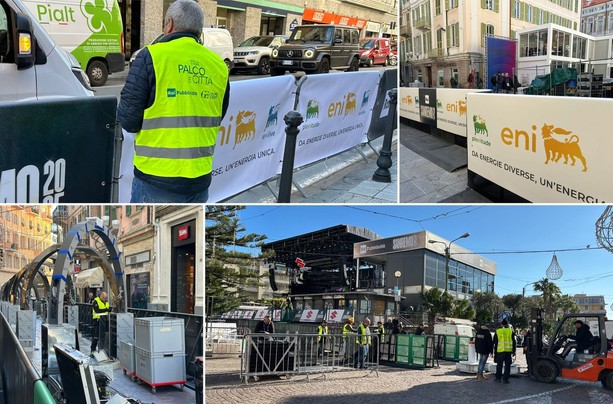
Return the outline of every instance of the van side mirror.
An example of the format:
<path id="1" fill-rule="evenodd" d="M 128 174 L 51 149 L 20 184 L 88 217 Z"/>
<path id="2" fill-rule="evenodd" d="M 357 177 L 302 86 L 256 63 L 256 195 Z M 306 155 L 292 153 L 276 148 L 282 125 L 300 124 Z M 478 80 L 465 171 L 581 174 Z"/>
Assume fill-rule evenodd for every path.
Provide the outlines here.
<path id="1" fill-rule="evenodd" d="M 16 62 L 18 70 L 25 70 L 33 67 L 35 63 L 36 45 L 35 37 L 32 34 L 32 30 L 31 21 L 29 17 L 22 13 L 17 13 L 16 18 L 16 35 L 15 40 L 17 41 L 15 49 L 16 49 Z"/>

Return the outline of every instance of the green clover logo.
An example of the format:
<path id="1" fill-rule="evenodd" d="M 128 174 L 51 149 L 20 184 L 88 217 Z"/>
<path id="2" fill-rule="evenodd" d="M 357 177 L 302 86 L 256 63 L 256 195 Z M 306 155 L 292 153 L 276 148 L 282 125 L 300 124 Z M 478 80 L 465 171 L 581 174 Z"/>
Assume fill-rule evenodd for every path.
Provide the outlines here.
<path id="1" fill-rule="evenodd" d="M 110 28 L 111 28 L 113 21 L 111 10 L 106 8 L 107 6 L 105 0 L 95 0 L 91 1 L 83 0 L 81 4 L 82 13 L 87 19 L 90 30 L 97 33 L 107 33 Z"/>

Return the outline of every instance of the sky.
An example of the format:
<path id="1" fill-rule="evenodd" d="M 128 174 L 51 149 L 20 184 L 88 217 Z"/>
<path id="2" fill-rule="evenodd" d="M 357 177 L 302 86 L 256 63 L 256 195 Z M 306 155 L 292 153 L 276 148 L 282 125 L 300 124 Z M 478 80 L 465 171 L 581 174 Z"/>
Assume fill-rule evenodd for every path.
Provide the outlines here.
<path id="1" fill-rule="evenodd" d="M 265 234 L 271 242 L 341 224 L 365 227 L 384 237 L 391 237 L 424 230 L 430 231 L 448 240 L 452 240 L 468 232 L 470 237 L 458 240 L 456 243 L 497 263 L 495 290 L 499 295 L 519 293 L 526 287 L 526 295 L 537 294 L 528 283 L 537 281 L 545 277 L 555 251 L 559 265 L 563 271 L 562 277 L 554 282 L 559 286 L 563 294 L 604 295 L 608 317 L 612 317 L 613 289 L 613 254 L 598 245 L 596 233 L 596 222 L 606 209 L 603 205 L 499 205 L 404 205 L 384 206 L 362 205 L 325 205 L 313 206 L 291 205 L 286 206 L 262 205 L 247 206 L 237 214 L 247 233 Z"/>

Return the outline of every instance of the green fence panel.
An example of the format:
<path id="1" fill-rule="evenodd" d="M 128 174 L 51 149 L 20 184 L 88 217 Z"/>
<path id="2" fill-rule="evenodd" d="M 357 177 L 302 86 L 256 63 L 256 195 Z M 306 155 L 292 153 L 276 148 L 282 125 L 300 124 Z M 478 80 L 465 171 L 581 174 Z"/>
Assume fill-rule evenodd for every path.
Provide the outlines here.
<path id="1" fill-rule="evenodd" d="M 458 337 L 458 345 L 459 349 L 458 356 L 458 360 L 463 361 L 469 360 L 468 359 L 468 353 L 469 343 L 471 338 L 469 337 Z"/>
<path id="2" fill-rule="evenodd" d="M 458 336 L 450 336 L 448 335 L 444 337 L 445 342 L 444 347 L 444 353 L 443 357 L 447 360 L 456 361 L 458 360 Z"/>
<path id="3" fill-rule="evenodd" d="M 37 380 L 34 385 L 34 404 L 55 404 L 56 402 L 45 384 L 41 380 Z"/>
<path id="4" fill-rule="evenodd" d="M 402 334 L 397 334 L 396 345 L 396 362 L 400 363 L 409 364 L 410 346 L 410 335 Z"/>
<path id="5" fill-rule="evenodd" d="M 426 336 L 411 335 L 411 347 L 410 364 L 418 366 L 426 366 Z"/>

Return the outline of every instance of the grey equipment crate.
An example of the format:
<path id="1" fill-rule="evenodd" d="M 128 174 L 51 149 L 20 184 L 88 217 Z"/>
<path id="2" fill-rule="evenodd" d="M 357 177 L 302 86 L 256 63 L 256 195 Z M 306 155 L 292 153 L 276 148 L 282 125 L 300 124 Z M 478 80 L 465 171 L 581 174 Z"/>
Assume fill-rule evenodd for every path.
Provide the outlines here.
<path id="1" fill-rule="evenodd" d="M 136 318 L 134 322 L 135 324 L 135 337 L 136 347 L 152 353 L 176 353 L 185 354 L 185 348 L 184 325 L 183 319 L 179 319 L 170 317 L 149 317 L 145 318 Z"/>

